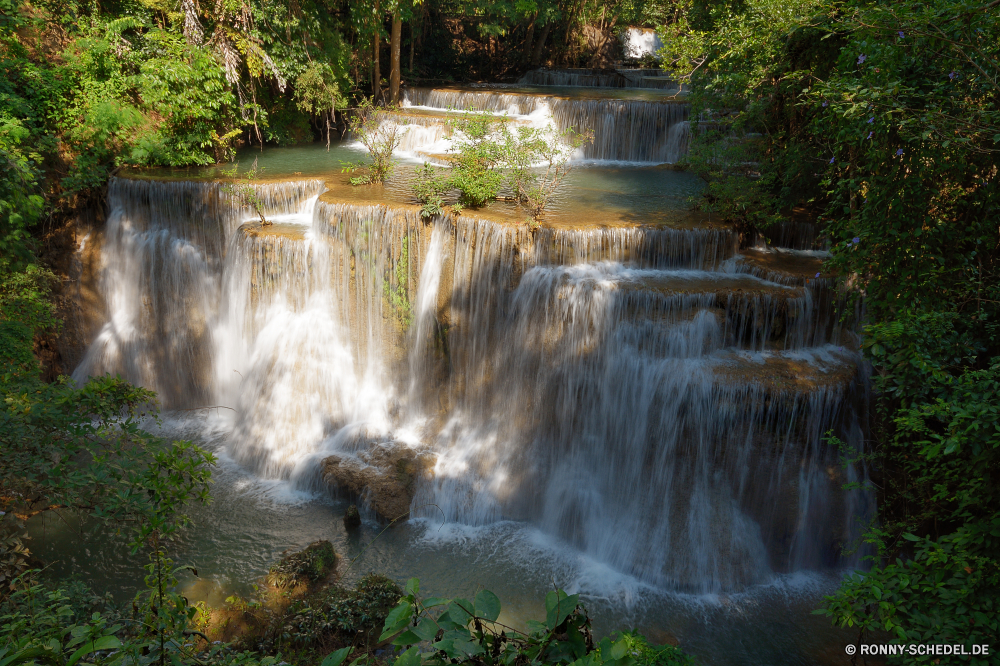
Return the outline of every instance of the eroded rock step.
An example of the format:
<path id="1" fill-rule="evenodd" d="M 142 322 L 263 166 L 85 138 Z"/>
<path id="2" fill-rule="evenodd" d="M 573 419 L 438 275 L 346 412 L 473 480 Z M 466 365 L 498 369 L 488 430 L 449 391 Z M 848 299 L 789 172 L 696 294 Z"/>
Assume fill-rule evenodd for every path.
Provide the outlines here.
<path id="1" fill-rule="evenodd" d="M 770 281 L 788 285 L 808 285 L 812 287 L 830 287 L 835 284 L 834 275 L 824 268 L 824 262 L 830 255 L 826 251 L 798 250 L 780 248 L 744 249 L 739 251 L 723 269 L 730 272 L 747 273 Z"/>

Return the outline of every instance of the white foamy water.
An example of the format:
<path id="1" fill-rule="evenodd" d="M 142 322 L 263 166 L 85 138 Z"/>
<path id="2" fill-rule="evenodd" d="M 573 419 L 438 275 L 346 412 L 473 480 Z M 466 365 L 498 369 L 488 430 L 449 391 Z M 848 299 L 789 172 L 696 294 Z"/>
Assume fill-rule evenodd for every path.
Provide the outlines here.
<path id="1" fill-rule="evenodd" d="M 428 475 L 415 479 L 414 516 L 460 529 L 486 530 L 512 521 L 587 563 L 582 579 L 603 568 L 647 588 L 728 596 L 803 571 L 827 571 L 854 562 L 839 555 L 871 503 L 865 493 L 841 491 L 843 483 L 863 478 L 864 469 L 840 469 L 838 454 L 822 442 L 827 430 L 861 445 L 861 425 L 852 403 L 856 358 L 840 323 L 830 314 L 826 285 L 788 284 L 738 269 L 734 234 L 728 230 L 600 229 L 588 231 L 530 230 L 463 216 L 426 221 L 410 209 L 317 202 L 314 184 L 262 185 L 272 202 L 273 227 L 238 226 L 248 216 L 227 206 L 214 184 L 114 181 L 104 258 L 107 323 L 74 376 L 110 371 L 157 390 L 169 407 L 230 406 L 222 439 L 228 458 L 266 483 L 286 482 L 300 491 L 333 491 L 318 475 L 323 458 L 335 453 L 367 466 L 370 454 L 407 449 L 426 452 L 434 460 Z"/>

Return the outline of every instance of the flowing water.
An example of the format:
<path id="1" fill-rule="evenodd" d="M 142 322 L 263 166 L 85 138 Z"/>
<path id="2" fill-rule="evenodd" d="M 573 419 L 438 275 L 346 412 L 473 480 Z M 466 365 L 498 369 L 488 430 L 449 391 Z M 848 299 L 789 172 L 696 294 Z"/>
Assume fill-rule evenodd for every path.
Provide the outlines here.
<path id="1" fill-rule="evenodd" d="M 274 225 L 261 228 L 250 211 L 236 209 L 213 180 L 114 178 L 109 187 L 99 289 L 104 298 L 103 324 L 73 378 L 113 372 L 157 391 L 167 412 L 166 433 L 199 441 L 223 457 L 213 507 L 197 510 L 199 525 L 178 544 L 178 557 L 195 563 L 205 576 L 235 587 L 261 574 L 282 549 L 329 537 L 343 554 L 359 554 L 390 506 L 409 506 L 414 519 L 379 538 L 349 576 L 375 569 L 402 578 L 417 574 L 435 594 L 467 594 L 481 583 L 501 595 L 515 623 L 539 613 L 537 602 L 552 583 L 584 593 L 603 631 L 634 624 L 658 636 L 674 635 L 710 663 L 815 663 L 840 652 L 844 637 L 807 613 L 857 559 L 842 554 L 871 508 L 868 494 L 840 489 L 865 474 L 823 441 L 828 431 L 855 448 L 863 443 L 863 378 L 853 330 L 834 314 L 838 295 L 820 267 L 823 253 L 806 248 L 744 248 L 734 230 L 680 213 L 697 186 L 688 174 L 658 168 L 584 163 L 554 208 L 551 223 L 533 231 L 509 214 L 447 214 L 425 221 L 406 201 L 407 167 L 384 188 L 348 192 L 335 166 L 342 147 L 329 154 L 314 149 L 264 151 L 259 160 L 283 181 L 257 185 Z M 686 106 L 661 101 L 581 99 L 491 91 L 409 91 L 411 104 L 438 108 L 479 105 L 526 116 L 547 109 L 559 127 L 584 126 L 603 132 L 596 159 L 656 162 L 670 156 L 663 139 L 686 117 Z M 96 545 L 84 559 L 109 579 L 127 577 L 136 567 Z M 363 536 L 346 534 L 338 519 L 347 501 L 359 501 L 368 517 Z M 52 553 L 59 552 L 74 532 L 50 521 L 33 528 Z"/>
<path id="2" fill-rule="evenodd" d="M 639 88 L 678 89 L 677 81 L 665 75 L 663 71 L 658 69 L 629 69 L 605 70 L 579 69 L 538 69 L 529 71 L 519 79 L 518 84 L 522 86 L 596 87 L 609 88 Z"/>

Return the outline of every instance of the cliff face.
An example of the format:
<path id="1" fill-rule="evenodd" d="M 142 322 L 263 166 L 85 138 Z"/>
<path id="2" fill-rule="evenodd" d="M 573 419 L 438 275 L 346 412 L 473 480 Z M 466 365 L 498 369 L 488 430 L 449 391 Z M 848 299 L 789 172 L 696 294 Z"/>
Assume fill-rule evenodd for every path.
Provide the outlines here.
<path id="1" fill-rule="evenodd" d="M 42 379 L 52 382 L 62 375 L 69 375 L 79 363 L 105 320 L 106 306 L 99 285 L 102 263 L 102 250 L 106 217 L 103 202 L 92 202 L 81 206 L 45 232 L 41 239 L 39 250 L 40 262 L 55 273 L 59 280 L 54 289 L 53 298 L 61 325 L 59 329 L 35 335 L 34 352 L 41 365 Z"/>

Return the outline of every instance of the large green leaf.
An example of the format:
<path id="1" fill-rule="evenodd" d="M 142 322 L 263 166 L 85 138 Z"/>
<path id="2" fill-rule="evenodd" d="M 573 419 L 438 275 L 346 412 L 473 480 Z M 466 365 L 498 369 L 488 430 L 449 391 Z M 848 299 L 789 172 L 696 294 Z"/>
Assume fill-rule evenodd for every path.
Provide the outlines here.
<path id="1" fill-rule="evenodd" d="M 501 604 L 499 599 L 493 592 L 486 590 L 482 590 L 475 597 L 475 615 L 492 622 L 497 620 L 499 616 L 501 608 Z"/>

